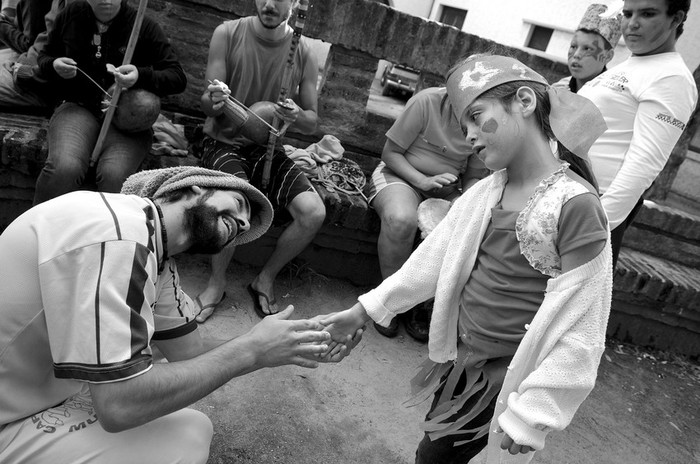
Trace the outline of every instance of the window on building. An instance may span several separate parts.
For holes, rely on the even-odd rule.
[[[534,25],[531,31],[529,39],[526,46],[533,49],[544,51],[546,51],[548,45],[550,41],[553,31],[553,29],[541,26]]]
[[[464,24],[465,18],[466,18],[467,10],[458,9],[453,7],[443,6],[439,21],[439,22],[444,24],[453,26],[461,30]]]

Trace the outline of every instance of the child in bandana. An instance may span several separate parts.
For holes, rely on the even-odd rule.
[[[488,462],[527,462],[542,447],[550,430],[563,430],[593,387],[604,343],[612,289],[612,269],[607,220],[591,178],[584,180],[564,159],[583,161],[592,142],[606,128],[598,111],[590,102],[569,91],[550,89],[544,78],[515,59],[501,56],[473,56],[460,63],[448,74],[447,91],[456,116],[475,152],[494,173],[476,184],[456,201],[447,215],[397,272],[375,289],[359,297],[356,305],[323,321],[338,342],[371,319],[383,325],[424,299],[436,298],[430,329],[429,358],[413,381],[415,404],[433,396],[433,402],[422,428],[426,433],[416,452],[416,463],[467,463],[488,444]],[[580,162],[579,174],[588,175],[586,162]],[[554,140],[558,141],[558,156],[553,154]]]

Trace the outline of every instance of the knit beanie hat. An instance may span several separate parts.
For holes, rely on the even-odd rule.
[[[228,190],[238,190],[246,196],[251,207],[250,229],[235,237],[231,244],[238,245],[253,241],[263,235],[271,225],[273,217],[273,209],[265,195],[245,180],[224,172],[192,166],[179,166],[169,168],[140,171],[127,178],[121,189],[121,194],[132,194],[147,198],[156,199],[167,193],[194,186],[205,188]]]

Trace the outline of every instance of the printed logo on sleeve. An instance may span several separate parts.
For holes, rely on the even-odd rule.
[[[681,131],[685,129],[686,124],[683,122],[669,115],[663,113],[659,113],[658,115],[657,113],[656,119],[669,124],[681,130]]]

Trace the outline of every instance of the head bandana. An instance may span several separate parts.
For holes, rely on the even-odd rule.
[[[169,192],[195,186],[205,188],[240,191],[248,199],[251,208],[250,229],[237,235],[232,241],[233,246],[250,242],[262,236],[271,225],[273,217],[273,209],[267,197],[246,181],[228,173],[192,166],[179,166],[169,168],[140,171],[127,178],[121,189],[121,194],[133,194],[153,199],[158,198]]]
[[[477,55],[466,59],[450,72],[447,77],[447,94],[459,122],[467,109],[476,99],[487,91],[506,83],[516,81],[527,81],[539,83],[548,86],[548,82],[540,75],[514,58],[494,55]],[[549,87],[548,92],[551,105],[550,124],[555,137],[570,151],[585,160],[592,144],[607,128],[601,113],[591,101],[567,90],[559,90]]]

